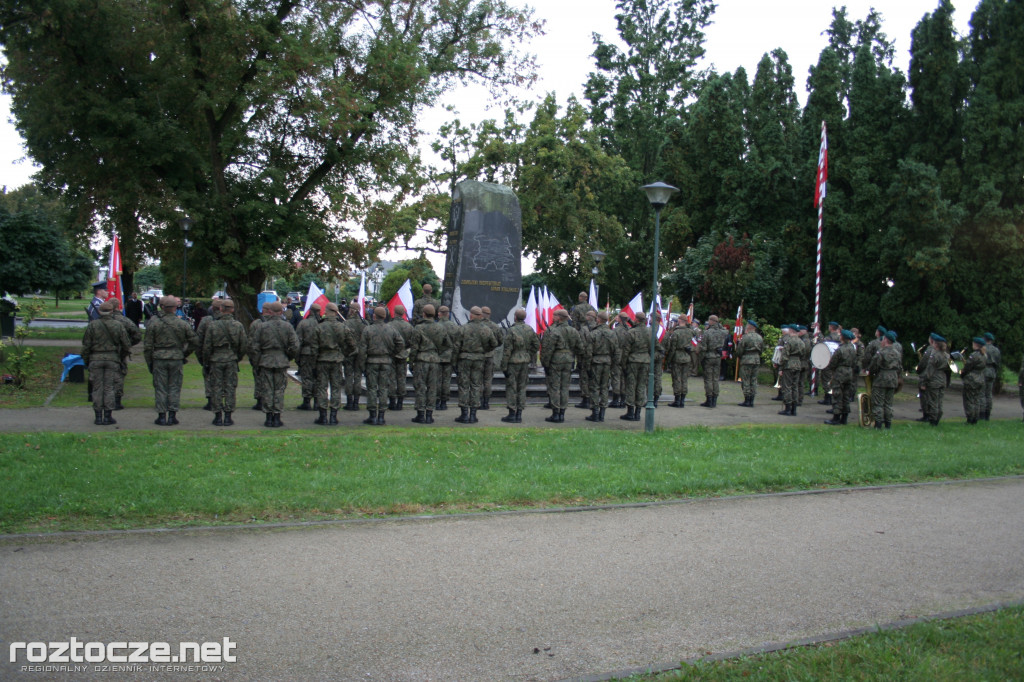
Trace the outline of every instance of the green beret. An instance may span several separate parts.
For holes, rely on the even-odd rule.
[[[938,342],[946,342],[945,338],[938,334],[934,332],[930,334],[930,338]]]
[[[833,327],[831,326],[837,327],[837,328],[841,326],[838,322],[832,321],[831,320],[828,324],[828,326]]]
[[[985,344],[985,339],[981,337],[974,337],[972,340],[973,343],[976,343],[982,346],[986,345]]]
[[[883,326],[881,325],[876,326],[876,330],[880,332],[884,335],[887,333],[887,329]]]
[[[846,339],[851,340],[855,337],[854,336],[853,332],[847,329],[843,329],[841,333],[841,336]]]
[[[747,320],[746,323],[747,324],[755,328],[755,329],[759,329],[759,325],[753,320]]]
[[[994,341],[995,337],[994,336],[991,332],[987,332],[982,336],[989,341],[995,342]]]
[[[890,330],[885,332],[884,336],[892,342],[895,343],[897,338],[897,335],[895,331]]]
[[[780,330],[790,330],[792,329],[792,325],[788,324],[783,324],[780,328]]]
[[[898,334],[896,330],[892,329],[891,329],[886,332],[886,336],[891,335],[894,341],[898,338]]]

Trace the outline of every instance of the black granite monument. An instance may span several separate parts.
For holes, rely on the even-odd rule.
[[[451,318],[461,325],[468,321],[472,306],[491,307],[491,320],[503,326],[510,326],[514,320],[514,310],[521,305],[521,284],[522,223],[518,200],[510,188],[496,184],[473,181],[463,181],[457,185],[452,197],[442,301],[451,311]]]

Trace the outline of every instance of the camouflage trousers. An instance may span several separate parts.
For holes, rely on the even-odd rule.
[[[254,383],[253,394],[254,399],[258,401],[262,400],[261,388],[262,384],[260,378],[260,368],[255,365],[251,365],[251,369]]]
[[[721,360],[720,356],[706,356],[703,360],[703,374],[704,388],[706,397],[718,397],[720,388],[719,385],[721,369]]]
[[[390,361],[385,363],[367,363],[365,367],[367,395],[367,409],[383,411],[387,409],[391,383],[394,377],[394,371]]]
[[[389,387],[389,397],[397,398],[406,396],[406,380],[408,372],[408,363],[406,359],[392,360],[392,375]]]
[[[180,394],[183,378],[183,360],[168,360],[154,359],[153,364],[153,375],[152,379],[155,392],[155,405],[157,413],[162,413],[170,411],[177,412],[180,407]]]
[[[685,396],[688,392],[688,379],[690,375],[691,367],[691,363],[673,363],[670,368],[672,380],[673,394]]]
[[[833,386],[834,371],[826,368],[820,371],[819,376],[821,395],[829,395]]]
[[[458,403],[460,407],[476,408],[480,406],[483,388],[483,374],[484,358],[478,359],[459,359],[458,364]]]
[[[924,415],[927,421],[938,422],[943,415],[943,401],[945,386],[935,388],[926,388],[922,389],[922,395],[924,399]]]
[[[492,390],[494,371],[494,356],[489,356],[484,359],[484,363],[482,371],[483,375],[482,396],[489,400],[492,394]]]
[[[800,369],[797,379],[797,393],[798,397],[797,404],[802,405],[805,392],[809,390],[811,378],[811,369],[808,367],[804,367]]]
[[[112,410],[115,405],[115,394],[116,377],[121,375],[121,364],[116,360],[93,360],[88,366],[92,389],[92,402],[95,410]]]
[[[572,370],[572,362],[553,362],[544,370],[549,379],[549,392],[548,390],[549,401],[554,409],[567,409],[569,401],[569,394]]]
[[[981,411],[991,412],[993,401],[995,378],[990,378],[986,377],[984,385],[983,394],[980,401],[980,407]]]
[[[301,384],[301,396],[303,400],[308,400],[313,398],[316,392],[317,374],[317,361],[315,355],[307,354],[298,356],[297,363],[298,374]]]
[[[966,380],[963,385],[963,393],[962,397],[964,410],[966,418],[971,421],[976,421],[985,410],[984,406],[986,398],[985,393],[986,386],[971,386]]]
[[[317,409],[328,409],[337,410],[340,406],[344,383],[342,362],[331,361],[333,362],[317,362],[316,373],[315,400]]]
[[[799,405],[798,400],[801,393],[800,380],[801,368],[783,370],[781,385],[781,391],[784,403],[787,407]]]
[[[612,393],[619,394],[623,394],[625,391],[625,368],[623,364],[617,363],[612,363],[610,372],[611,388]]]
[[[356,360],[345,360],[343,364],[344,374],[344,388],[346,396],[358,398],[361,391],[362,374],[358,370]]]
[[[627,406],[636,407],[642,406],[646,404],[647,387],[649,382],[649,362],[630,362],[626,367],[626,371],[624,379],[625,387],[624,393]]]
[[[577,367],[580,391],[582,398],[590,398],[592,390],[591,386],[592,376],[591,362],[577,361]]]
[[[508,409],[513,409],[522,410],[525,406],[526,389],[529,381],[529,363],[509,363],[508,369],[505,371],[506,383],[506,404]]]
[[[852,377],[848,378],[843,378],[833,375],[832,384],[832,409],[835,416],[848,414],[850,411],[850,403],[854,398],[854,381]]]
[[[447,401],[451,391],[451,384],[453,372],[453,364],[450,362],[441,362],[439,365],[438,390],[438,399]]]
[[[281,413],[284,408],[284,396],[287,383],[287,368],[275,368],[261,367],[259,374],[260,385],[258,391],[263,400],[263,408],[265,413]]]
[[[745,398],[755,398],[757,391],[757,381],[760,365],[756,364],[740,364],[739,373],[742,384],[742,391]]]
[[[873,384],[871,391],[872,411],[874,419],[876,423],[891,423],[893,416],[893,405],[894,401],[895,387],[880,387]]]
[[[127,362],[121,362],[119,365],[119,370],[115,375],[114,381],[115,397],[118,398],[122,397],[124,393],[124,386],[128,370]]]
[[[414,406],[417,411],[434,410],[438,396],[440,369],[440,364],[435,362],[415,362],[413,372],[413,377],[415,393],[415,401]]]
[[[210,368],[210,363],[201,363],[202,373],[204,385],[204,394],[207,399],[212,399],[212,392],[209,380]]]
[[[590,365],[590,380],[589,395],[591,402],[591,407],[606,408],[609,401],[609,385],[610,381],[611,365],[606,363],[594,363]]]
[[[236,395],[238,380],[238,362],[209,362],[208,367],[206,386],[215,412],[234,412],[236,407]]]

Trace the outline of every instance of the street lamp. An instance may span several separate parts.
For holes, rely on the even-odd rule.
[[[184,236],[183,274],[182,301],[183,307],[186,296],[187,288],[187,253],[188,249],[192,244],[188,238],[189,231],[193,223],[192,219],[186,216],[179,220],[179,224],[183,232]]]
[[[656,214],[656,221],[654,237],[654,250],[652,300],[657,302],[658,292],[658,264],[660,252],[660,212],[668,202],[672,195],[680,190],[662,182],[658,182],[640,187],[645,193]],[[654,428],[655,404],[654,399],[656,348],[658,327],[654,323],[653,314],[650,323],[651,327],[650,358],[647,399],[645,417],[645,432],[653,434]]]
[[[606,254],[599,250],[591,251],[591,255],[594,262],[594,265],[592,269],[592,275],[595,285],[594,289],[596,298],[598,297],[597,288],[597,284],[600,264],[603,260]],[[598,299],[595,304],[599,303]]]

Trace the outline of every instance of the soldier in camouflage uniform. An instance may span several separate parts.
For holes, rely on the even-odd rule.
[[[611,368],[611,384],[612,398],[609,403],[609,407],[617,408],[626,407],[625,396],[625,383],[628,366],[628,356],[620,351],[628,346],[627,336],[632,325],[626,312],[619,312],[618,321],[612,331],[616,333],[617,345],[620,350],[618,360],[614,361]]]
[[[589,350],[589,335],[598,325],[597,311],[591,310],[585,313],[584,322],[578,329],[581,341],[581,351],[577,358],[577,367],[581,397],[581,401],[575,405],[578,409],[592,409],[592,394],[593,390],[592,383],[592,361]]]
[[[112,299],[101,304],[96,308],[97,318],[90,321],[86,328],[82,342],[81,356],[89,371],[92,388],[92,399],[95,417],[94,425],[112,425],[116,423],[111,414],[115,406],[115,390],[117,379],[121,374],[121,364],[129,352],[132,344],[125,327],[113,319],[114,304]]]
[[[985,338],[977,337],[972,340],[973,352],[966,360],[961,374],[963,383],[963,403],[967,424],[972,425],[976,424],[983,412],[985,384],[985,373],[987,362]]]
[[[296,361],[298,373],[301,384],[301,395],[302,401],[297,410],[310,410],[314,409],[313,401],[316,388],[317,357],[316,342],[318,327],[322,318],[320,304],[314,303],[310,305],[308,316],[301,320],[295,328],[300,345],[300,350]]]
[[[340,406],[344,383],[343,364],[345,358],[355,353],[355,347],[351,330],[341,321],[338,306],[329,302],[321,322],[317,327],[314,342],[317,354],[315,397],[319,417],[313,423],[323,425],[338,425],[337,413]]]
[[[994,344],[994,335],[990,332],[986,332],[983,337],[986,341],[985,349],[986,363],[984,374],[985,380],[981,419],[989,421],[993,404],[994,388],[996,381],[1001,369],[1001,352]]]
[[[212,392],[209,380],[209,360],[204,356],[205,340],[205,335],[208,328],[211,323],[219,318],[221,313],[221,299],[214,299],[211,303],[208,314],[203,316],[196,328],[197,340],[197,344],[196,357],[201,366],[204,384],[204,391],[207,402],[203,409],[209,411],[213,411]]]
[[[362,381],[362,369],[358,362],[357,350],[366,325],[362,317],[358,303],[349,306],[349,312],[344,324],[351,338],[351,345],[343,361],[344,376],[346,399],[346,404],[343,409],[347,411],[358,411],[358,404]]]
[[[482,308],[474,306],[470,311],[470,321],[460,329],[458,335],[454,338],[453,357],[457,358],[458,366],[458,379],[460,416],[454,419],[460,423],[477,423],[476,412],[482,398],[483,384],[483,368],[486,355],[497,347],[497,342],[492,331],[483,324]]]
[[[386,402],[394,374],[393,365],[394,360],[400,357],[407,357],[404,339],[397,329],[392,325],[385,323],[386,309],[382,306],[375,308],[373,313],[374,323],[365,328],[359,342],[359,365],[364,368],[366,376],[368,418],[363,421],[367,425],[385,425]]]
[[[887,331],[882,325],[876,326],[875,337],[864,347],[864,353],[861,359],[861,367],[865,370],[869,370],[870,365],[873,358],[881,349],[882,341]]]
[[[581,342],[579,332],[574,328],[568,325],[569,313],[563,309],[559,309],[554,312],[554,322],[545,332],[542,339],[540,360],[549,379],[549,401],[552,406],[552,414],[544,420],[555,424],[564,422],[564,413],[568,405],[570,380],[574,361],[580,350]]]
[[[285,307],[281,302],[273,302],[266,305],[265,309],[268,313],[266,321],[257,326],[255,331],[250,327],[250,346],[249,353],[250,361],[259,367],[260,392],[266,417],[264,427],[282,427],[281,416],[284,405],[284,396],[287,383],[287,371],[290,365],[290,361],[298,356],[300,348],[299,341],[294,328],[283,318]]]
[[[686,323],[678,321],[665,341],[666,365],[671,374],[672,380],[674,399],[670,406],[677,408],[685,408],[684,401],[688,391],[688,379],[691,371],[693,346],[693,331]]]
[[[628,421],[639,421],[641,407],[646,403],[646,391],[650,366],[651,329],[646,326],[646,315],[642,312],[637,312],[634,326],[629,332],[620,348],[619,352],[625,363],[624,382],[627,413],[619,418]]]
[[[409,357],[408,353],[413,329],[412,325],[405,319],[406,309],[401,305],[396,305],[394,318],[387,323],[395,329],[401,335],[404,345],[403,353],[393,359],[392,368],[392,376],[389,391],[389,409],[401,412],[406,392],[406,380],[408,373]]]
[[[129,337],[132,348],[142,341],[142,333],[137,325],[122,314],[120,299],[112,298],[113,305],[112,318],[124,327]],[[122,399],[124,391],[124,385],[128,369],[128,365],[131,355],[130,349],[128,353],[122,357],[120,370],[115,379],[115,403],[114,410],[123,410]]]
[[[722,351],[729,334],[719,322],[719,318],[715,315],[710,315],[704,333],[698,346],[698,352],[701,357],[703,369],[703,377],[706,399],[700,406],[712,408],[716,407],[719,393],[719,382],[722,358]]]
[[[591,415],[584,418],[589,421],[598,422],[605,422],[605,414],[608,403],[608,397],[611,367],[618,354],[618,337],[608,325],[608,314],[602,311],[597,314],[597,323],[587,336],[587,355],[590,361],[591,377]]]
[[[448,306],[441,306],[438,310],[438,324],[444,327],[452,341],[452,348],[440,354],[439,376],[438,383],[438,397],[435,408],[438,412],[447,410],[447,402],[450,394],[454,360],[454,348],[460,328],[455,322],[450,319],[450,312]]]
[[[931,351],[925,355],[925,362],[920,376],[921,390],[925,400],[924,417],[932,426],[937,426],[943,414],[943,397],[947,382],[947,373],[949,369],[949,356],[946,350],[946,339],[936,333],[932,333],[929,340]]]
[[[235,410],[238,379],[238,364],[248,351],[248,337],[242,324],[234,318],[234,303],[229,299],[215,301],[216,307],[211,306],[211,315],[203,318],[200,327],[209,320],[204,329],[202,354],[207,370],[205,385],[210,392],[213,411],[216,413],[212,424],[219,426],[230,426],[234,423],[231,415]]]
[[[415,393],[415,408],[417,415],[411,421],[415,423],[434,424],[433,412],[437,402],[439,384],[441,355],[452,350],[452,339],[446,327],[436,323],[434,306],[426,303],[421,310],[421,319],[413,325],[413,330],[410,339],[409,359],[413,366],[413,374]]]
[[[252,409],[262,411],[264,407],[263,397],[261,393],[261,389],[263,385],[259,377],[260,369],[250,356],[250,365],[253,378],[255,404],[253,405]],[[259,316],[251,321],[248,331],[248,347],[252,348],[253,342],[253,336],[260,325],[264,324],[269,317],[269,302],[265,302]]]
[[[832,402],[833,410],[833,418],[823,423],[830,425],[847,425],[848,417],[854,389],[854,378],[859,366],[857,351],[853,343],[854,335],[851,330],[843,329],[841,334],[842,342],[839,348],[832,354],[827,368],[833,373],[831,383],[834,393]]]
[[[871,356],[867,368],[871,377],[871,396],[875,429],[891,428],[893,409],[894,394],[898,384],[902,361],[899,350],[894,346],[895,334],[887,331],[880,336],[877,350]]]
[[[196,348],[197,338],[191,326],[175,314],[178,302],[174,296],[166,296],[160,299],[161,312],[148,322],[144,342],[144,354],[146,363],[152,375],[155,392],[155,404],[158,417],[154,423],[158,425],[175,425],[179,423],[175,415],[180,407],[180,394],[183,377],[183,365],[185,360]]]
[[[483,385],[480,409],[489,410],[489,404],[492,393],[493,378],[495,369],[495,358],[501,358],[503,353],[502,345],[504,341],[504,333],[499,325],[491,320],[491,309],[486,306],[482,307],[483,323],[493,334],[498,345],[484,358],[483,379]]]
[[[414,305],[412,313],[412,324],[415,324],[422,319],[423,315],[422,313],[423,309],[426,305],[431,305],[435,311],[435,317],[441,302],[432,296],[433,289],[431,284],[426,283],[422,285],[422,296],[414,301]]]
[[[803,349],[801,355],[801,363],[800,374],[798,378],[798,386],[797,394],[798,398],[797,405],[802,406],[805,395],[809,395],[811,386],[812,368],[810,357],[811,352],[814,345],[807,326],[798,324],[797,335],[803,345]]]
[[[515,311],[515,322],[505,336],[501,364],[501,368],[506,378],[506,390],[508,414],[500,420],[507,423],[521,423],[529,377],[529,366],[536,356],[539,349],[539,338],[532,328],[525,324],[526,310],[521,308]]]
[[[784,405],[784,409],[777,414],[785,416],[795,416],[797,413],[799,392],[801,392],[800,381],[800,374],[802,370],[802,357],[805,347],[798,335],[798,325],[783,325],[781,329],[782,333],[782,348],[780,357],[779,366],[783,374],[781,384]]]
[[[759,328],[756,322],[752,320],[747,320],[744,333],[736,346],[736,355],[740,364],[739,370],[744,400],[739,406],[748,407],[754,407],[754,401],[756,397],[758,374],[761,365],[764,346],[764,339],[758,332]]]
[[[594,313],[596,323],[596,309],[588,303],[589,294],[581,291],[578,295],[578,303],[570,309],[569,314],[572,324],[580,333],[587,326],[587,317],[588,313]]]

